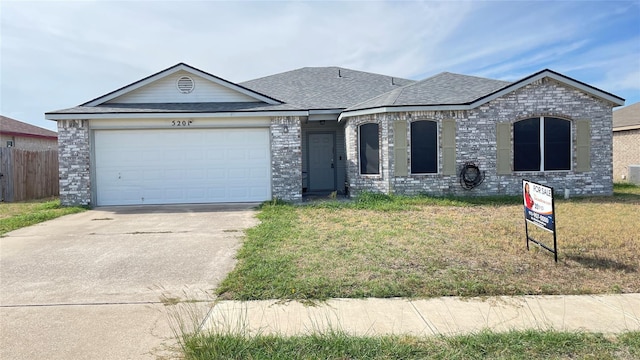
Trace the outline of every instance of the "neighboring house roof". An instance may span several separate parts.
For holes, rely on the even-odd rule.
[[[640,102],[636,103],[613,111],[613,131],[619,131],[636,129],[640,128]]]
[[[457,74],[447,73],[442,73],[414,84],[409,85],[346,109],[338,118],[386,112],[416,111],[425,110],[466,110],[474,108],[544,78],[550,78],[616,105],[624,105],[624,99],[612,94],[548,69],[545,69],[512,83]]]
[[[382,94],[416,82],[412,80],[336,67],[306,67],[240,83],[241,85],[261,93],[266,93],[287,103],[309,110],[326,109],[343,109]]]
[[[56,140],[58,136],[56,132],[39,127],[26,123],[7,117],[0,115],[0,134],[13,136],[17,136],[39,138],[43,138],[47,139]]]

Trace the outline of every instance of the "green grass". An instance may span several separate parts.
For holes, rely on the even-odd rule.
[[[538,294],[588,294],[640,292],[640,239],[637,235],[640,221],[640,187],[616,184],[614,196],[559,199],[556,204],[559,263],[555,265],[551,254],[535,246],[526,251],[522,201],[519,197],[457,198],[408,197],[365,194],[351,202],[324,202],[303,206],[295,206],[282,203],[264,203],[259,214],[261,225],[248,230],[236,267],[216,290],[223,299],[251,300],[256,299],[290,299],[301,300],[334,298],[472,296]],[[548,232],[534,228],[532,232],[535,238],[551,245],[553,239]]]
[[[614,196],[625,198],[633,198],[635,194],[635,196],[640,196],[640,186],[635,185],[630,183],[614,183]]]
[[[4,203],[0,204],[0,237],[9,232],[69,214],[85,211],[86,209],[82,207],[62,207],[59,200],[46,199],[46,200],[12,203]]]
[[[400,359],[606,359],[636,359],[639,352],[640,332],[632,332],[613,337],[606,337],[600,334],[545,331],[516,331],[507,333],[498,333],[486,332],[470,335],[447,337],[440,336],[434,337],[386,336],[378,337],[356,337],[339,333],[317,334],[302,336],[287,337],[264,335],[249,337],[238,334],[216,334],[190,337],[186,343],[185,359],[189,360],[208,359]]]

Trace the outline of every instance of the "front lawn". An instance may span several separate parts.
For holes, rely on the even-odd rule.
[[[353,202],[329,202],[303,206],[267,203],[261,209],[259,226],[248,230],[242,249],[238,253],[238,265],[217,290],[222,299],[322,299],[340,297],[411,297],[554,294],[628,293],[640,292],[640,187],[616,184],[614,196],[557,200],[556,205],[559,263],[554,264],[552,254],[532,245],[531,251],[526,251],[522,201],[519,197],[443,199],[424,197],[392,197],[368,194]],[[553,243],[549,233],[534,229],[534,236],[549,244]]]
[[[637,359],[640,354],[640,332],[635,332],[605,337],[600,334],[556,332],[524,331],[499,334],[489,332],[451,337],[419,337],[397,336],[371,337],[353,337],[338,333],[288,337],[272,336],[264,336],[246,337],[240,334],[215,334],[208,336],[198,336],[189,338],[186,343],[185,357],[190,360],[205,359],[396,359],[539,359]]]
[[[10,203],[2,203],[0,206],[0,236],[17,229],[29,226],[69,214],[81,212],[86,210],[86,208],[80,207],[61,207],[59,199],[43,199],[31,201]]]

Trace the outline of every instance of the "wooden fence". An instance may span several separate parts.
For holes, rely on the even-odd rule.
[[[0,200],[7,202],[15,202],[55,196],[59,195],[58,155],[56,150],[34,151],[11,148],[0,148],[0,188]]]

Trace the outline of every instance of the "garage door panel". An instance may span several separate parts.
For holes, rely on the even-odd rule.
[[[268,200],[271,196],[269,136],[268,129],[172,129],[168,130],[96,130],[94,134],[95,146],[97,199],[99,205],[192,203],[259,201]]]

